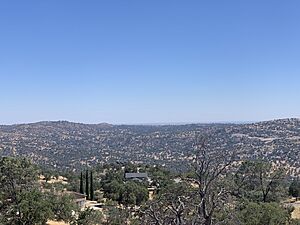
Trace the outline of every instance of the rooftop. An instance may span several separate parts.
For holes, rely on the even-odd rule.
[[[146,173],[125,173],[125,177],[126,179],[135,178],[148,178],[148,174]]]

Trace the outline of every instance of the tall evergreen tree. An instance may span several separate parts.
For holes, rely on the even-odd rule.
[[[88,170],[86,170],[86,178],[85,176],[86,180],[86,189],[85,190],[86,194],[86,198],[89,199],[89,190],[90,192],[89,185],[89,181]]]
[[[90,200],[94,201],[92,200],[94,200],[94,195],[93,180],[93,174],[91,170],[90,175]]]
[[[83,194],[84,194],[83,181],[83,174],[81,171],[80,184],[80,193]]]

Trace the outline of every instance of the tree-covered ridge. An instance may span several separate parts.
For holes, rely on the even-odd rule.
[[[186,165],[190,158],[193,141],[196,135],[207,133],[216,152],[238,148],[240,157],[249,159],[260,158],[269,160],[289,170],[290,174],[299,175],[299,164],[300,150],[299,146],[300,136],[300,119],[288,119],[249,124],[205,124],[150,126],[142,125],[118,125],[100,124],[96,125],[72,123],[64,121],[54,122],[42,122],[38,123],[6,126],[0,126],[0,154],[6,156],[25,156],[46,167],[62,169],[80,169],[88,165],[104,164],[117,161],[124,162],[130,161],[138,163],[164,165],[170,168],[187,169]]]

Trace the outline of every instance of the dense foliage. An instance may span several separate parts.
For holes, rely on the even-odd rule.
[[[144,202],[148,199],[148,196],[147,183],[144,183],[136,181],[126,181],[124,177],[124,172],[120,170],[109,170],[103,177],[101,181],[101,185],[103,189],[104,193],[104,197],[106,197],[113,200],[118,202],[119,204],[130,205],[139,205]]]
[[[42,191],[41,185],[38,181],[38,174],[42,172],[27,159],[21,158],[2,157],[0,160],[0,225],[44,225],[49,219],[68,222],[72,222],[72,224],[99,224],[91,222],[98,218],[95,213],[90,212],[79,214],[78,218],[75,216],[78,209],[72,197],[62,191],[60,185],[51,185],[46,182]],[[45,175],[45,180],[48,181],[49,177]],[[84,219],[84,222],[80,222]]]
[[[0,208],[0,224],[6,225],[17,224],[15,225],[24,224],[45,224],[48,218],[51,218],[52,214],[49,203],[43,194],[39,190],[36,182],[38,173],[36,166],[32,165],[27,159],[9,158],[5,157],[0,159],[0,191],[1,195]]]
[[[290,185],[289,190],[289,194],[294,197],[299,198],[300,196],[300,182],[297,178],[297,180],[293,180],[291,184]]]
[[[103,215],[98,211],[93,210],[88,208],[89,209],[80,212],[76,221],[72,222],[71,225],[94,225],[103,224]]]

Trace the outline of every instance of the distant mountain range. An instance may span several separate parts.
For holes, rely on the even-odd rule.
[[[26,156],[41,165],[59,169],[78,169],[87,165],[120,161],[131,161],[137,163],[157,164],[173,168],[185,168],[193,150],[192,146],[196,135],[201,134],[208,135],[209,142],[214,150],[219,151],[226,149],[239,149],[239,155],[241,159],[262,157],[288,169],[292,175],[300,174],[300,119],[284,119],[271,121],[247,124],[198,124],[176,125],[130,125],[90,124],[72,123],[67,121],[47,122],[13,125],[0,125],[0,156]]]

